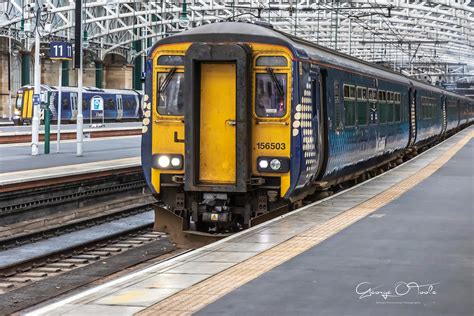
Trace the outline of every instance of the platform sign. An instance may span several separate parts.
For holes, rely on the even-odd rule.
[[[33,97],[33,105],[40,105],[41,101],[40,95],[38,94],[34,94]]]
[[[104,123],[105,116],[104,109],[104,99],[100,96],[94,96],[91,98],[90,105],[90,124],[92,124],[93,117],[98,118],[102,118],[102,123]]]
[[[103,111],[104,107],[104,101],[102,97],[98,96],[95,96],[91,98],[91,107],[93,111]]]
[[[70,60],[72,59],[72,45],[71,43],[63,42],[50,42],[49,56],[51,59]]]

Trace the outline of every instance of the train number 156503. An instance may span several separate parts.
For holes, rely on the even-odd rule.
[[[256,144],[258,149],[277,150],[285,150],[286,148],[286,144],[284,143],[263,142],[257,142],[257,144]]]

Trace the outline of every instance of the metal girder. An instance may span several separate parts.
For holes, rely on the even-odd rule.
[[[187,15],[190,27],[225,20],[263,20],[271,23],[275,28],[372,62],[385,63],[396,69],[408,70],[409,74],[448,72],[441,63],[464,63],[462,74],[474,70],[474,7],[469,0],[245,0],[187,0]],[[151,44],[160,38],[185,30],[180,19],[183,12],[183,0],[132,1],[128,0],[83,0],[85,27],[94,55],[103,60],[108,53],[120,53],[130,62],[137,56],[142,55]],[[0,4],[0,34],[12,37],[23,44],[26,50],[29,46],[29,40],[20,38],[22,25],[35,25],[34,17],[28,13],[28,4],[45,5],[50,12],[41,17],[51,27],[42,30],[43,40],[63,38],[71,41],[73,36],[75,0],[9,0]],[[131,50],[131,43],[142,40],[143,51],[135,52]]]

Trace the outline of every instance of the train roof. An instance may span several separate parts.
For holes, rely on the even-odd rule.
[[[160,40],[149,50],[150,55],[160,45],[181,42],[227,42],[231,41],[242,42],[260,42],[285,46],[292,50],[295,56],[302,58],[308,57],[315,60],[352,71],[366,73],[376,77],[398,82],[407,85],[411,85],[436,92],[467,99],[466,97],[426,83],[405,76],[401,74],[382,67],[334,50],[315,44],[311,42],[283,32],[274,29],[270,27],[257,24],[242,22],[218,22],[193,28]]]

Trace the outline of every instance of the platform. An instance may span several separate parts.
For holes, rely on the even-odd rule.
[[[140,135],[142,129],[141,122],[100,123],[89,123],[85,122],[83,128],[84,138],[91,138],[110,137],[121,136]],[[0,144],[23,143],[31,143],[32,126],[0,126]],[[61,127],[61,134],[60,139],[64,141],[65,140],[76,139],[76,124],[63,124]],[[52,124],[50,130],[50,137],[51,141],[56,141],[57,137],[57,125]],[[44,141],[44,125],[40,125],[39,130],[39,138],[40,142]]]
[[[283,216],[234,235],[210,245],[105,283],[44,304],[29,311],[26,315],[83,315],[87,314],[114,315],[187,315],[195,313],[202,315],[447,315],[472,315],[473,277],[473,175],[474,128],[470,127],[406,163],[361,184]]]
[[[72,140],[61,141],[60,153],[56,153],[56,143],[51,141],[51,151],[49,155],[41,154],[38,156],[31,156],[31,146],[28,144],[6,144],[0,145],[0,188],[5,185],[30,181],[41,180],[87,173],[131,167],[136,167],[140,166],[140,158],[141,136],[127,136],[123,137],[88,139],[84,139],[83,146],[84,153],[82,157],[76,157],[76,142]],[[39,147],[40,154],[44,152],[42,142]]]
[[[102,123],[94,122],[91,124],[88,122],[84,122],[84,131],[86,132],[99,129],[104,130],[109,130],[118,129],[122,130],[129,129],[141,129],[142,123],[140,122],[131,122],[109,123],[105,123],[101,127]],[[0,125],[0,136],[9,135],[20,135],[26,134],[31,135],[31,131],[32,129],[31,125],[14,126],[3,124],[5,125]],[[76,124],[61,124],[61,132],[76,132]],[[57,129],[57,124],[51,124],[51,133],[56,133]],[[40,125],[39,129],[40,133],[44,133],[44,125]]]

